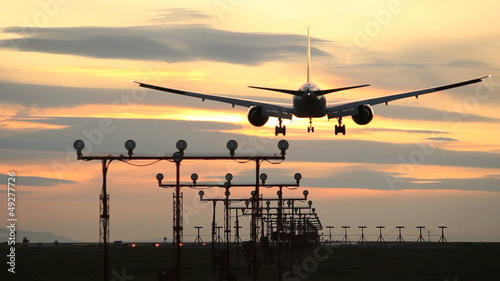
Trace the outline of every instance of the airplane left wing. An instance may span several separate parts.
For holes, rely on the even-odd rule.
[[[351,101],[343,103],[332,104],[328,106],[327,111],[328,119],[341,117],[346,116],[354,115],[358,113],[358,107],[362,105],[375,105],[379,104],[384,103],[388,104],[388,102],[396,100],[410,97],[414,97],[418,98],[418,96],[426,94],[445,90],[459,87],[471,84],[478,83],[492,75],[488,75],[483,77],[437,87],[425,89],[404,93],[381,97],[369,99],[355,101]]]
[[[170,93],[180,95],[198,98],[202,99],[202,101],[209,100],[230,104],[233,106],[231,107],[238,106],[247,107],[247,108],[255,106],[262,108],[262,113],[267,116],[288,119],[292,119],[293,113],[293,107],[284,104],[274,103],[269,103],[244,99],[240,99],[222,96],[189,92],[176,89],[162,87],[144,83],[135,81],[130,82],[137,83],[141,87]]]

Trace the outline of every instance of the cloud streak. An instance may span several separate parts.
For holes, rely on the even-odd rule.
[[[204,24],[194,24],[180,25],[155,25],[136,27],[75,27],[53,28],[38,28],[36,33],[26,35],[23,27],[8,27],[3,29],[4,33],[23,36],[19,39],[0,40],[0,48],[9,48],[16,44],[18,51],[73,55],[96,58],[109,59],[145,60],[175,62],[204,61],[202,60],[248,65],[257,65],[270,61],[278,61],[289,60],[294,57],[304,58],[306,37],[302,35],[269,33],[256,33],[236,32],[217,29]],[[317,57],[332,55],[313,46],[312,52]],[[314,39],[317,44],[326,40]],[[19,40],[14,45],[12,40]]]
[[[315,187],[334,188],[347,188],[356,189],[379,190],[451,190],[474,191],[487,191],[500,192],[500,180],[498,177],[488,176],[473,178],[452,178],[424,179],[400,176],[398,184],[394,186],[389,185],[386,179],[386,173],[379,171],[365,168],[363,169],[351,170],[340,172],[333,171],[329,174],[323,177],[309,178],[306,177],[303,181],[307,186]]]
[[[17,185],[20,186],[30,186],[45,187],[49,187],[56,186],[62,184],[71,184],[76,183],[76,182],[68,180],[59,179],[43,177],[31,176],[23,176],[17,175]],[[0,180],[3,182],[7,182],[7,176],[2,174],[1,176],[0,174]]]

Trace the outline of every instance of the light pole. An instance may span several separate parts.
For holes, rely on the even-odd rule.
[[[89,156],[85,156],[81,153],[85,146],[83,140],[78,140],[74,142],[74,147],[77,152],[77,159],[86,161],[95,160],[99,160],[102,162],[103,184],[100,197],[100,245],[103,246],[103,280],[108,281],[109,277],[108,271],[109,263],[108,251],[109,241],[109,196],[107,192],[106,177],[109,165],[114,159],[126,163],[133,160],[152,160],[157,161],[164,160],[176,162],[176,184],[170,187],[175,187],[174,202],[174,238],[177,243],[176,252],[177,278],[180,279],[180,243],[182,234],[182,206],[180,189],[183,185],[180,184],[180,163],[184,160],[244,160],[255,161],[257,178],[255,189],[256,193],[252,213],[252,225],[255,226],[255,221],[258,217],[259,205],[258,193],[259,189],[258,176],[260,165],[263,161],[268,161],[272,160],[281,161],[285,160],[285,152],[288,148],[288,141],[282,140],[278,143],[278,147],[281,151],[281,155],[241,156],[236,156],[235,151],[238,146],[237,141],[231,140],[226,144],[230,152],[230,156],[187,156],[182,152],[187,148],[187,143],[182,140],[178,141],[176,145],[179,151],[172,156],[137,156],[132,153],[135,148],[135,141],[129,140],[125,143],[125,147],[128,151],[127,155],[112,155],[108,154],[104,155]],[[256,238],[256,229],[252,227],[252,238]],[[256,273],[257,264],[253,264]],[[252,240],[256,243],[256,239]],[[255,274],[255,281],[257,277]]]

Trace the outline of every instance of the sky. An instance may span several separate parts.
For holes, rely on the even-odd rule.
[[[420,224],[435,242],[440,236],[439,225],[448,225],[446,236],[449,241],[500,241],[500,120],[497,109],[500,105],[500,3],[496,1],[411,1],[407,0],[309,1],[216,0],[202,1],[117,1],[32,0],[4,4],[0,24],[0,117],[1,217],[7,222],[7,183],[10,171],[16,174],[16,202],[17,228],[27,231],[52,233],[80,241],[99,241],[99,196],[102,180],[100,163],[77,161],[72,144],[77,138],[85,141],[84,154],[127,154],[123,145],[128,138],[136,141],[135,155],[171,155],[179,138],[188,141],[187,155],[227,155],[226,142],[232,138],[240,144],[236,155],[276,154],[278,140],[285,138],[290,144],[285,161],[278,165],[263,162],[261,170],[269,175],[268,183],[292,182],[295,172],[302,172],[301,188],[284,191],[285,196],[298,197],[306,188],[324,226],[335,226],[334,237],[341,240],[340,225],[350,225],[351,241],[361,235],[357,226],[366,225],[366,238],[376,240],[379,225],[386,225],[386,240],[396,239],[397,225],[405,225],[405,241],[417,240]],[[492,75],[482,83],[451,90],[374,106],[375,117],[369,125],[359,126],[346,117],[347,135],[334,136],[335,120],[314,119],[315,133],[307,133],[308,120],[296,118],[286,122],[287,136],[274,137],[275,117],[258,129],[247,122],[247,109],[139,88],[132,80],[185,90],[273,102],[292,103],[289,95],[252,89],[247,85],[295,89],[306,80],[306,35],[309,26],[312,39],[312,80],[325,89],[370,83],[370,87],[327,95],[328,102],[377,97]],[[175,165],[165,161],[154,164],[136,161],[131,165],[112,161],[108,174],[108,190],[110,194],[110,240],[138,241],[172,236],[172,190],[158,188],[155,176],[159,171],[165,174],[165,182],[174,181]],[[233,173],[235,183],[251,183],[254,178],[253,163],[183,161],[180,179],[187,182],[191,173],[198,173],[202,182],[221,181],[226,173]],[[188,242],[195,239],[195,226],[203,226],[202,234],[208,239],[211,216],[211,206],[199,202],[198,191],[184,187],[184,240]],[[251,188],[240,188],[230,191],[237,198],[248,198]],[[223,198],[223,191],[214,188],[205,191],[207,198]],[[276,188],[263,189],[264,198],[276,198]],[[248,219],[243,217],[243,239],[248,239]]]

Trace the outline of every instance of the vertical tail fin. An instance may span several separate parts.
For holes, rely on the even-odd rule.
[[[308,84],[311,83],[310,77],[311,73],[311,48],[310,37],[309,28],[308,26],[307,39],[307,74],[306,72],[307,78],[307,82]]]

